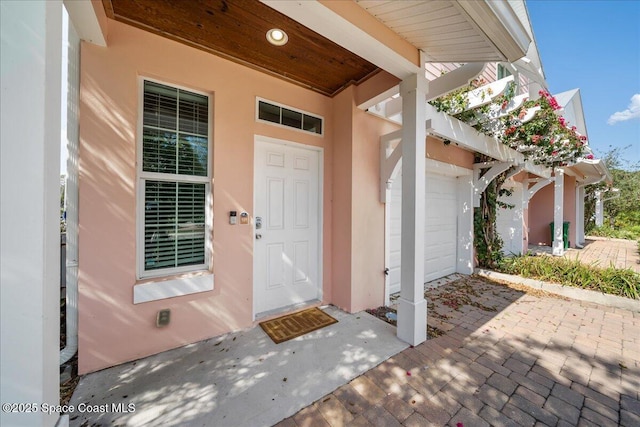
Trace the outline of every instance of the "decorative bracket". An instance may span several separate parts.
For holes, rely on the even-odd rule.
[[[497,176],[506,171],[511,167],[515,165],[513,161],[509,161],[507,162],[487,162],[474,164],[474,176],[473,183],[474,188],[473,203],[474,207],[480,207],[480,197],[487,187]],[[481,178],[480,176],[480,170],[490,168]]]
[[[554,181],[554,178],[538,178],[536,179],[529,179],[528,182],[537,182],[531,187],[526,190],[524,199],[523,204],[523,208],[526,209],[528,208],[529,201],[538,191]]]
[[[394,176],[402,156],[401,137],[402,131],[401,129],[385,135],[380,138],[380,199],[382,203],[387,203],[387,194],[392,185]],[[400,141],[395,148],[391,147],[394,141]]]
[[[519,173],[524,170],[524,165],[518,165],[514,167],[513,170],[508,173],[505,180],[507,180],[513,177]]]

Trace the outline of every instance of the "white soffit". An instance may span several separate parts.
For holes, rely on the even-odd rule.
[[[429,1],[360,0],[356,0],[357,4],[399,35],[424,52],[429,62],[468,62],[515,61],[526,54],[531,38],[510,4],[480,0],[474,1],[435,0]]]

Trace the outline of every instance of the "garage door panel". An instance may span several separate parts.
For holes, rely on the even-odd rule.
[[[455,272],[456,266],[457,236],[457,181],[455,177],[447,177],[428,173],[426,177],[425,212],[425,282],[439,278]],[[400,282],[401,214],[402,193],[401,186],[401,179],[396,179],[392,188],[390,202],[390,257],[389,274],[390,294],[400,290]]]

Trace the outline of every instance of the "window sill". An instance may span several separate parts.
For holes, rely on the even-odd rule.
[[[206,274],[197,276],[161,281],[150,282],[134,285],[133,299],[133,303],[137,304],[165,299],[213,290],[214,286],[214,274]]]

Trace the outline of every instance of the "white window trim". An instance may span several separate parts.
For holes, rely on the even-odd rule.
[[[164,281],[149,282],[136,285],[134,287],[133,303],[137,304],[186,295],[214,290],[214,274],[204,275]]]
[[[325,122],[325,118],[320,115],[293,107],[267,99],[266,98],[256,97],[255,108],[255,118],[256,122],[263,123],[285,129],[296,131],[308,135],[324,138]],[[270,104],[309,116],[320,119],[321,121],[321,132],[319,133],[312,132],[297,128],[265,120],[259,118],[259,102],[261,101]]]
[[[134,303],[138,303],[208,291],[213,289],[212,259],[212,230],[213,212],[212,193],[211,189],[212,163],[213,98],[212,94],[147,77],[138,76],[138,114],[136,144],[136,187],[136,275],[138,280],[174,276],[187,273],[209,273],[202,276],[175,279],[166,281],[156,281],[134,285]],[[178,174],[166,174],[154,172],[146,172],[142,170],[143,144],[144,92],[144,81],[149,81],[206,96],[209,100],[208,117],[208,155],[207,176],[201,177]],[[144,207],[145,193],[144,184],[146,180],[177,182],[201,183],[205,185],[205,264],[150,271],[144,272]],[[202,277],[209,278],[205,281]],[[151,291],[152,287],[156,290]]]

